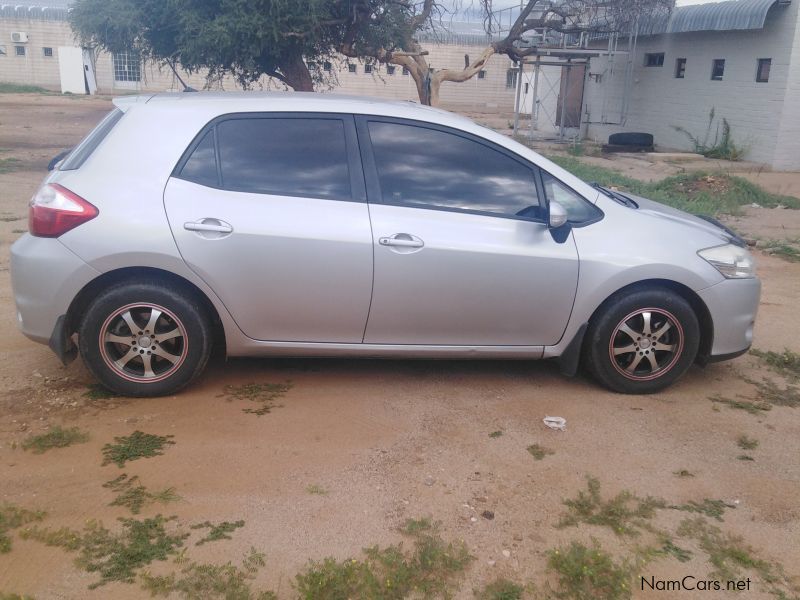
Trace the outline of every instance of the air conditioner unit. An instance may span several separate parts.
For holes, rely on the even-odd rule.
[[[11,36],[13,43],[26,43],[29,41],[27,32],[12,32]]]

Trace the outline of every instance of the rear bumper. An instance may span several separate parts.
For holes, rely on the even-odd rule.
[[[753,329],[760,299],[761,283],[758,278],[750,279],[729,279],[697,292],[708,308],[713,324],[713,343],[709,359],[710,363],[730,359],[745,353],[752,345]]]
[[[79,258],[56,239],[35,237],[25,234],[12,245],[10,267],[12,285],[17,312],[17,322],[22,333],[32,340],[49,345],[59,330],[66,336],[64,316],[80,289],[101,274]],[[56,339],[61,348],[67,346],[66,341]]]

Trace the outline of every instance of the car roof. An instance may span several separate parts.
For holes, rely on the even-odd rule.
[[[240,112],[317,112],[361,114],[414,119],[436,123],[472,122],[460,115],[443,110],[418,104],[412,101],[379,99],[366,96],[357,96],[334,93],[238,91],[239,92],[171,92],[147,95],[118,97],[114,100],[114,104],[125,112],[132,106],[145,104],[150,109],[156,109],[162,103],[180,102],[181,109],[201,108],[205,111],[212,110],[222,114]]]

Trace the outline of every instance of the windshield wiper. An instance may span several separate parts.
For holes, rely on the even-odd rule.
[[[628,196],[609,189],[595,182],[591,182],[590,185],[594,188],[600,191],[610,198],[611,198],[624,206],[631,208],[638,208],[638,204]]]

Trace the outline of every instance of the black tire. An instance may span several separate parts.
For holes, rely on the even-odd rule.
[[[208,361],[212,344],[212,333],[209,319],[203,306],[192,294],[183,288],[154,281],[117,284],[103,291],[88,306],[79,327],[79,350],[88,369],[105,387],[122,396],[139,397],[163,396],[174,393],[187,385],[203,371]]]
[[[608,141],[609,145],[632,146],[653,146],[654,142],[654,138],[652,134],[640,132],[625,132],[621,133],[611,134]]]
[[[590,323],[584,343],[584,356],[586,367],[599,382],[613,391],[629,394],[645,394],[657,392],[669,386],[682,376],[695,360],[700,342],[700,326],[696,315],[690,304],[678,294],[663,288],[644,288],[615,294],[601,306]]]

